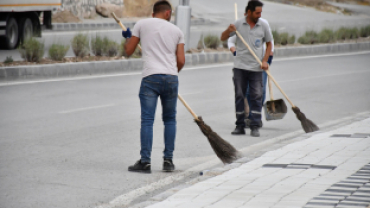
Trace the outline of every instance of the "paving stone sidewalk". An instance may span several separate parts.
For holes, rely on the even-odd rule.
[[[302,207],[306,208],[327,207],[369,207],[370,201],[370,118],[348,125],[332,131],[315,133],[308,139],[287,145],[279,149],[265,153],[264,155],[218,176],[211,178],[179,191],[165,200],[147,207],[149,208],[196,208],[200,207],[225,208],[258,208],[262,207],[283,208],[291,208]]]

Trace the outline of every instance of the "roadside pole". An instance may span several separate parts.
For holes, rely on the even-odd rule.
[[[191,13],[190,0],[179,0],[179,4],[176,9],[175,25],[177,25],[184,34],[185,42],[185,51],[189,50],[190,36]]]

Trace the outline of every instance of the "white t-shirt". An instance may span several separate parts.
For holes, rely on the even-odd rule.
[[[185,44],[184,36],[182,32],[178,27],[171,23],[163,19],[157,18],[148,18],[150,19],[139,20],[135,25],[132,31],[132,35],[136,37],[140,38],[142,49],[142,56],[144,63],[142,77],[144,77],[155,74],[161,74],[178,75],[177,62],[176,53],[178,44]]]

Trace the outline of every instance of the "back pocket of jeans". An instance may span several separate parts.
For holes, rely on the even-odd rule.
[[[160,83],[158,82],[154,82],[150,80],[143,80],[143,81],[140,88],[140,94],[141,94],[149,96],[154,96],[158,94],[158,90],[160,89]]]

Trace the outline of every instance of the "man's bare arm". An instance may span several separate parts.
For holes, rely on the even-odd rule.
[[[127,55],[127,56],[131,56],[134,52],[136,48],[140,41],[140,38],[133,36],[130,38],[126,39],[126,42],[124,46],[125,51]]]
[[[235,25],[231,24],[230,24],[228,28],[223,32],[220,39],[222,40],[220,41],[224,41],[228,39],[230,35],[230,33],[236,31],[236,29]]]
[[[185,63],[185,57],[184,44],[178,44],[177,47],[176,54],[177,64],[178,72],[180,72],[183,67]]]
[[[264,70],[267,70],[268,68],[268,64],[267,62],[271,53],[272,46],[271,42],[266,42],[266,46],[267,46],[266,48],[265,55],[262,60],[262,64],[261,68]]]

